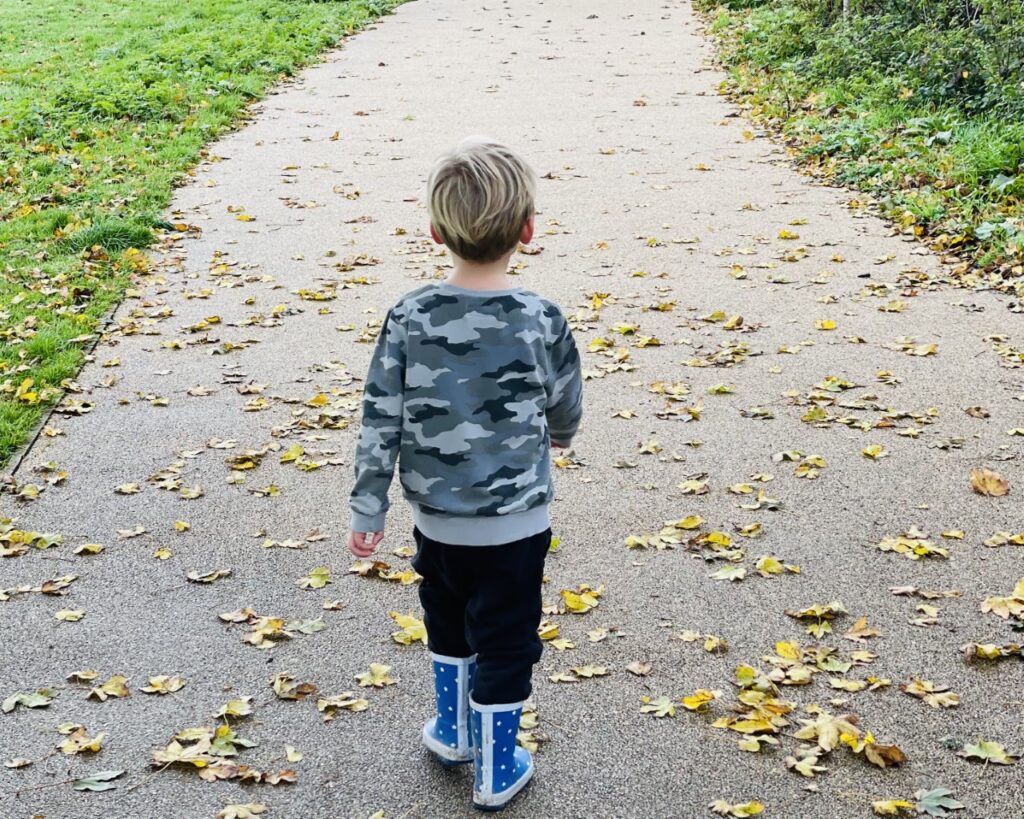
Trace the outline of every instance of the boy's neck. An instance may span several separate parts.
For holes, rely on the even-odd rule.
[[[481,290],[501,290],[511,288],[515,285],[507,273],[511,254],[507,255],[491,263],[476,263],[455,257],[452,271],[446,279],[449,284],[466,289]]]

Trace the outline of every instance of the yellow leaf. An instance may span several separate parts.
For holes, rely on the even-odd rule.
[[[775,650],[778,655],[786,659],[797,661],[801,659],[802,653],[799,646],[793,642],[778,641],[775,645]]]
[[[389,615],[402,630],[392,633],[392,637],[398,644],[409,645],[417,641],[427,645],[427,633],[423,620],[417,618],[410,614],[404,614],[394,611],[389,611]]]
[[[914,803],[903,800],[880,800],[872,803],[873,812],[878,816],[888,816],[915,815],[911,812],[915,807]]]
[[[686,709],[692,711],[696,711],[701,709],[720,696],[720,692],[704,689],[698,689],[694,694],[682,697],[681,702]]]
[[[395,684],[398,681],[389,675],[391,667],[387,665],[376,663],[371,663],[369,667],[369,671],[358,674],[355,677],[361,687],[369,687],[382,688],[386,686]]]
[[[782,573],[784,568],[780,561],[773,557],[769,556],[763,556],[757,559],[755,566],[756,570],[763,576],[778,575]]]
[[[986,468],[973,469],[970,474],[970,481],[972,489],[977,493],[986,496],[999,497],[1007,495],[1009,491],[1009,483],[998,474]]]
[[[760,815],[764,810],[764,805],[756,800],[741,804],[731,804],[724,800],[719,799],[711,803],[709,807],[712,812],[722,816],[732,817],[735,819],[748,819],[746,818]]]

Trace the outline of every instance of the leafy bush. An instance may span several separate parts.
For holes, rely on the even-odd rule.
[[[1024,291],[1024,0],[828,0],[697,0],[711,15],[711,30],[719,36],[725,62],[732,68],[731,89],[749,102],[752,112],[783,134],[818,171],[841,184],[857,186],[876,195],[883,209],[905,228],[944,250],[955,249],[978,266],[963,281]]]

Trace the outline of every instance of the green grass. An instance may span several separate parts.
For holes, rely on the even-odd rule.
[[[342,37],[406,0],[0,0],[0,467],[36,428],[41,414],[61,396],[61,384],[75,375],[99,323],[118,303],[134,269],[147,263],[137,250],[151,244],[174,187],[198,160],[203,147],[241,119],[245,106]]]
[[[840,4],[821,0],[717,0],[699,0],[729,72],[725,90],[746,104],[753,117],[781,135],[793,156],[828,181],[870,193],[881,212],[901,228],[954,260],[952,281],[967,287],[992,288],[1024,297],[1024,65],[1024,25],[1019,14],[995,14],[1000,9],[1014,9],[1020,0],[991,0],[983,12],[955,24],[930,19],[941,6],[926,8],[894,0],[852,1],[848,20],[822,15],[822,8],[835,14]],[[950,14],[958,14],[961,7],[947,2]]]

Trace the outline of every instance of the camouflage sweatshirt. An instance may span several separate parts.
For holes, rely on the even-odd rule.
[[[565,317],[556,306],[534,293],[517,288],[493,291],[468,290],[444,282],[421,288],[403,296],[387,315],[380,332],[364,388],[363,413],[356,454],[355,483],[350,499],[353,531],[382,531],[389,504],[388,492],[397,458],[401,483],[419,530],[436,541],[463,545],[496,545],[527,537],[549,528],[548,508],[553,494],[549,454],[550,440],[568,445],[580,424],[582,389],[579,355]]]

